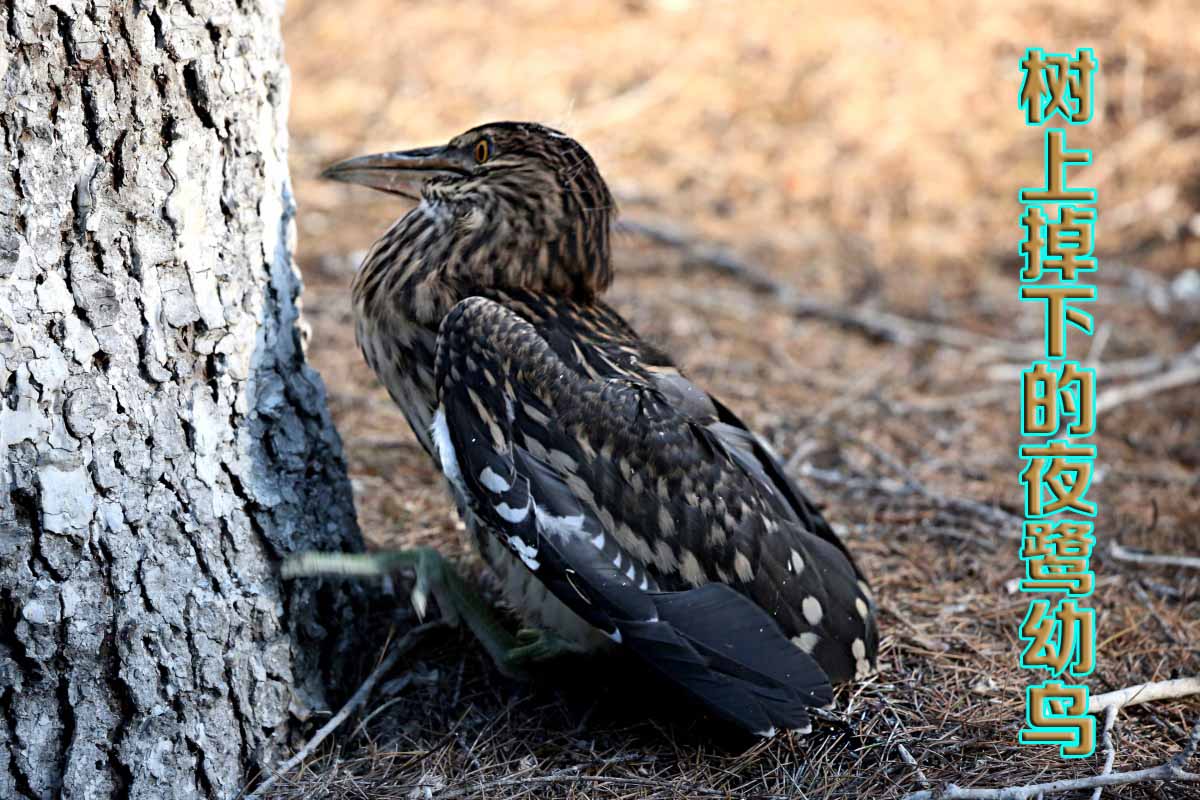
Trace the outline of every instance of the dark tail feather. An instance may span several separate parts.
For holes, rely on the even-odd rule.
[[[748,598],[724,584],[712,583],[694,590],[656,595],[654,601],[662,620],[670,623],[703,652],[711,657],[718,668],[743,678],[789,689],[802,695],[809,706],[824,706],[832,702],[832,688],[821,666],[809,655],[791,643],[764,610]]]
[[[657,622],[624,622],[619,624],[623,642],[661,675],[682,688],[711,711],[752,733],[769,736],[773,731],[774,723],[771,717],[743,683],[710,668],[702,656],[668,624]]]
[[[716,713],[751,732],[766,736],[776,728],[807,729],[810,723],[807,708],[826,705],[833,699],[829,682],[817,662],[788,641],[770,617],[754,603],[724,584],[709,584],[698,589],[653,595],[660,619],[655,622],[618,622],[625,643],[660,673],[674,681]]]

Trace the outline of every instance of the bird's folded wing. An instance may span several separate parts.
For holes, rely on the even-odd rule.
[[[494,291],[488,296],[529,322],[551,353],[538,358],[553,365],[570,387],[555,394],[554,426],[543,425],[548,406],[533,399],[524,418],[518,413],[518,432],[533,450],[551,446],[555,462],[568,468],[578,497],[593,504],[602,522],[664,588],[685,588],[713,581],[729,584],[765,608],[793,641],[814,656],[835,683],[873,672],[879,648],[872,592],[845,547],[816,508],[787,475],[767,446],[730,410],[683,375],[665,355],[643,341],[617,313],[602,303],[582,304],[525,291]],[[588,416],[603,391],[606,425],[592,425]]]
[[[478,296],[463,301],[444,319],[439,336],[436,378],[440,397],[433,432],[443,469],[463,501],[499,535],[551,592],[579,615],[642,657],[650,666],[722,716],[753,732],[808,727],[807,707],[828,705],[832,696],[827,677],[814,659],[789,641],[770,615],[741,592],[719,582],[695,587],[677,580],[662,586],[653,559],[661,520],[654,521],[656,533],[634,534],[630,526],[641,517],[658,518],[659,512],[617,507],[625,498],[615,487],[628,483],[628,467],[637,461],[653,497],[658,497],[656,469],[665,477],[678,473],[680,460],[691,463],[699,475],[730,466],[723,455],[713,451],[713,437],[682,416],[653,388],[626,380],[594,381],[563,364],[536,329],[511,310]],[[674,502],[662,503],[662,514],[675,513]],[[673,552],[674,543],[664,541],[660,552]],[[710,484],[718,478],[711,474],[699,480]]]

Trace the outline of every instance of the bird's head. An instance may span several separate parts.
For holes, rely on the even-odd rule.
[[[610,230],[615,214],[614,201],[592,158],[578,142],[563,133],[533,122],[497,122],[473,128],[443,145],[357,157],[333,165],[322,173],[326,178],[363,185],[420,202],[376,247],[375,252],[389,257],[401,271],[413,269],[405,264],[413,261],[441,270],[440,279],[464,284],[531,289],[587,299],[606,289],[611,280]],[[437,226],[436,236],[412,235],[420,226]],[[389,236],[405,247],[384,248]]]

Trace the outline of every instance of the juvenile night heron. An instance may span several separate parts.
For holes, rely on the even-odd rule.
[[[477,127],[440,146],[354,158],[329,167],[324,176],[401,195],[418,202],[371,249],[353,283],[358,343],[371,365],[446,478],[475,545],[500,580],[505,597],[529,626],[514,638],[431,550],[362,556],[303,555],[287,564],[288,574],[381,572],[407,564],[418,571],[414,599],[421,613],[431,590],[445,613],[460,613],[499,664],[508,670],[567,649],[625,647],[712,712],[755,734],[810,727],[808,708],[832,702],[831,684],[872,673],[879,644],[872,595],[848,551],[758,438],[727,407],[688,380],[665,355],[644,342],[600,297],[612,279],[610,236],[615,214],[613,198],[589,154],[569,136],[538,124],[502,122]]]

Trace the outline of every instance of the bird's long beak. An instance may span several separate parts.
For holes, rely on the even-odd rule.
[[[466,175],[470,164],[468,157],[454,148],[446,146],[437,146],[362,156],[339,162],[325,169],[321,174],[323,178],[362,185],[382,191],[415,199],[419,198],[421,185],[432,177],[441,174]]]

